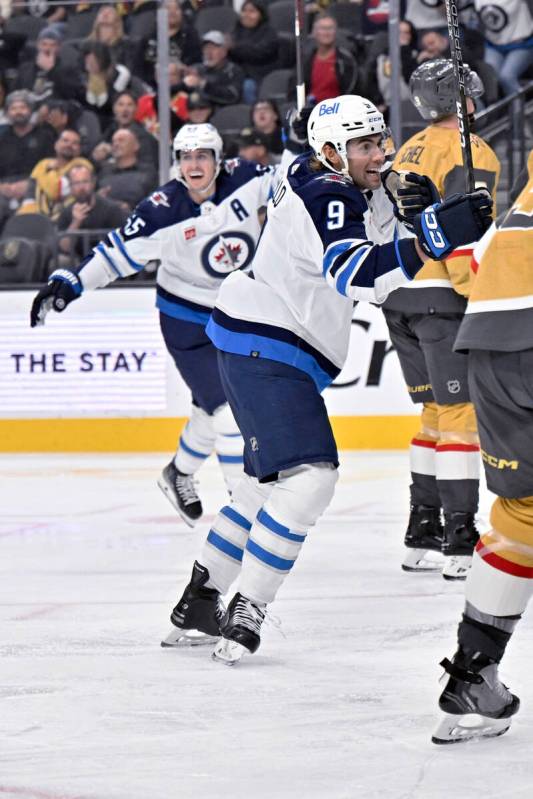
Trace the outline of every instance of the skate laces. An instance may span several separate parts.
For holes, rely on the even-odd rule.
[[[177,474],[175,481],[176,489],[184,505],[188,505],[200,501],[195,487],[197,483],[192,475],[187,475]]]
[[[256,634],[259,634],[263,620],[264,621],[266,613],[263,609],[257,606],[252,602],[244,597],[240,596],[234,607],[232,614],[232,622],[235,624],[240,624]]]

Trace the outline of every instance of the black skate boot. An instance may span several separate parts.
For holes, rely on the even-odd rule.
[[[164,469],[157,482],[160,488],[184,520],[192,528],[204,512],[199,498],[196,492],[193,475],[188,475],[184,474],[177,469],[172,460]]]
[[[204,587],[209,578],[209,571],[195,560],[190,582],[185,589],[181,598],[173,610],[170,619],[174,628],[166,639],[160,644],[164,647],[171,647],[214,643],[220,636],[220,625],[225,615],[225,608],[220,598],[220,594],[217,590]]]
[[[405,546],[410,550],[406,556],[402,565],[402,570],[410,572],[417,572],[440,571],[442,562],[436,558],[432,559],[426,557],[427,551],[441,552],[443,540],[443,530],[440,513],[440,508],[423,505],[412,505],[407,529],[404,540]]]
[[[518,711],[520,702],[498,678],[498,662],[479,652],[467,654],[460,646],[452,662],[445,658],[441,663],[449,677],[446,686],[439,699],[439,708],[446,714],[432,737],[432,741],[437,744],[458,743],[481,738],[500,736],[510,728],[510,718]]]
[[[228,665],[232,665],[240,660],[246,650],[253,654],[260,646],[260,629],[265,616],[266,609],[264,605],[257,605],[239,593],[236,593],[228,607],[227,611],[220,628],[222,637],[216,646],[213,655],[213,659],[221,661]]]
[[[456,512],[444,515],[444,538],[442,548],[442,553],[445,559],[442,575],[446,580],[465,580],[471,566],[473,551],[479,540],[479,533],[476,527],[473,513]]]

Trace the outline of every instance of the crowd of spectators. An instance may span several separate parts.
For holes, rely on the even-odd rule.
[[[0,18],[0,230],[13,214],[41,213],[66,234],[58,240],[64,257],[83,254],[75,231],[118,225],[142,197],[158,185],[158,75],[156,13],[157,3],[150,0],[128,0],[106,4],[5,0]],[[167,0],[171,136],[186,122],[216,121],[222,109],[234,109],[240,124],[225,141],[227,153],[271,164],[281,158],[283,118],[295,99],[295,46],[291,20],[293,0]],[[304,72],[309,102],[351,92],[368,96],[386,113],[391,100],[391,69],[388,51],[388,0],[311,0],[305,4]],[[528,0],[497,0],[497,8],[512,21],[505,27],[489,0],[460,2],[465,60],[481,74],[486,90],[483,102],[487,105],[516,90],[533,72],[533,23]],[[401,97],[407,101],[409,76],[421,62],[450,54],[444,1],[402,0],[400,29]]]

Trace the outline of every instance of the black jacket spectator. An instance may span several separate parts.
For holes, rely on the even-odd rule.
[[[37,51],[34,58],[21,64],[14,85],[14,89],[25,89],[31,92],[36,103],[40,103],[52,96],[56,99],[78,99],[81,92],[81,85],[77,73],[69,67],[63,65],[59,54],[60,38],[55,29],[50,27],[42,30],[39,35],[37,42]]]
[[[274,68],[278,54],[278,38],[276,32],[268,23],[268,15],[265,5],[259,0],[246,0],[241,9],[240,19],[232,35],[232,44],[229,51],[229,58],[240,65],[244,72],[245,77],[249,77],[259,82]]]
[[[202,52],[200,38],[195,28],[184,19],[182,9],[177,0],[169,0],[166,4],[168,14],[169,46],[169,59],[189,66],[200,62],[202,58]],[[142,78],[152,85],[156,84],[155,66],[157,62],[157,38],[153,36],[144,40],[143,44],[144,56],[144,65],[142,73]]]
[[[11,92],[6,99],[7,116],[12,124],[0,133],[0,180],[12,180],[24,178],[28,178],[36,163],[43,158],[54,155],[55,132],[49,125],[40,125],[34,126],[30,121],[32,106],[28,93],[23,91]]]
[[[102,129],[111,124],[113,117],[112,109],[114,101],[117,95],[127,90],[138,97],[145,93],[146,87],[143,82],[131,75],[130,71],[123,65],[113,63],[109,47],[101,42],[87,42],[84,46],[84,72],[83,77],[84,89],[83,104],[98,115]]]
[[[15,70],[19,60],[19,56],[26,42],[26,36],[22,34],[10,32],[5,29],[5,24],[0,21],[0,71],[11,70]]]
[[[132,210],[140,200],[157,187],[157,174],[152,165],[140,161],[138,157],[139,149],[139,143],[134,133],[127,129],[118,129],[112,137],[112,159],[104,163],[99,169],[98,182],[98,189],[101,194],[119,202],[128,210]]]
[[[219,31],[210,31],[203,36],[203,63],[186,68],[179,89],[189,94],[198,91],[215,106],[221,106],[239,103],[241,97],[244,74],[241,68],[227,58],[228,48],[224,34]]]

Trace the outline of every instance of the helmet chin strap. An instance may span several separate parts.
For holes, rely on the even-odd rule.
[[[341,160],[343,165],[340,169],[333,166],[323,153],[319,156],[317,156],[321,163],[329,169],[337,174],[339,174],[353,182],[353,180],[348,170],[348,166],[345,158],[338,152],[337,148],[331,145]]]

